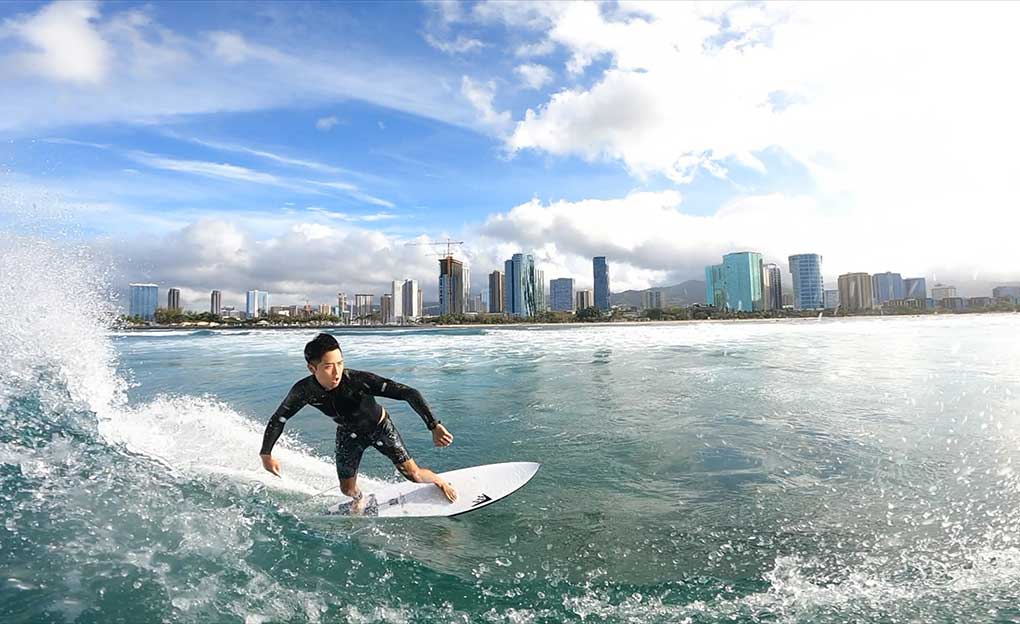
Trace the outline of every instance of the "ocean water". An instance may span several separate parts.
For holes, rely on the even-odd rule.
[[[658,325],[406,330],[335,329],[350,366],[386,375],[419,388],[456,437],[453,447],[436,450],[420,419],[403,403],[386,402],[414,458],[437,471],[500,461],[538,461],[543,467],[531,483],[505,501],[456,519],[398,520],[327,518],[322,509],[336,500],[331,421],[309,407],[290,421],[277,452],[285,478],[262,472],[257,454],[265,421],[294,381],[305,374],[300,350],[314,330],[110,332],[103,276],[87,252],[44,242],[11,239],[0,257],[0,512],[0,622],[1018,622],[1020,587],[1020,314]],[[365,488],[399,478],[384,457],[368,450],[361,468]]]

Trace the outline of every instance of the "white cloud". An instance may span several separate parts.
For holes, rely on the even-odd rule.
[[[333,189],[366,203],[391,208],[396,207],[393,203],[363,192],[355,185],[344,182],[324,182],[313,180],[288,178],[227,163],[176,159],[134,150],[128,154],[133,159],[152,168],[191,174],[209,178],[274,186],[308,194],[323,194],[322,188]]]
[[[569,3],[555,0],[531,0],[527,2],[507,2],[500,0],[486,0],[476,4],[473,8],[471,17],[485,23],[499,23],[509,27],[519,27],[534,30],[541,30],[553,27],[561,14],[569,9]]]
[[[315,206],[308,206],[306,210],[320,214],[330,219],[349,222],[375,222],[397,218],[396,215],[384,212],[364,215],[360,215],[328,210],[324,208]]]
[[[1020,227],[1020,215],[1008,208],[1019,200],[1015,182],[1015,146],[1020,143],[1020,83],[1002,78],[1013,73],[1013,59],[1020,58],[1020,41],[1012,31],[1020,12],[1019,4],[940,4],[922,8],[913,3],[856,4],[820,3],[745,5],[697,5],[690,3],[622,3],[614,13],[591,3],[571,3],[537,30],[568,51],[567,71],[590,72],[595,58],[610,62],[588,84],[554,93],[544,105],[528,110],[507,139],[508,148],[619,162],[638,178],[662,175],[681,185],[703,173],[724,177],[740,166],[768,176],[761,154],[776,147],[807,169],[818,188],[812,194],[821,214],[844,215],[843,231],[858,235],[857,256],[870,259],[895,258],[913,266],[936,253],[951,265],[998,272],[1016,261],[994,250],[1012,247],[1004,233]],[[767,244],[764,232],[756,244]]]
[[[107,4],[101,13],[95,3],[56,2],[33,12],[25,12],[7,20],[0,30],[0,38],[29,49],[12,52],[0,58],[5,90],[19,94],[17,98],[0,98],[0,131],[27,133],[43,128],[100,123],[159,123],[178,115],[250,111],[294,105],[314,106],[339,100],[355,99],[462,127],[480,128],[474,110],[459,96],[457,76],[435,66],[409,61],[393,62],[380,50],[366,50],[340,39],[328,46],[314,47],[304,39],[277,37],[272,47],[241,33],[219,31],[206,34],[181,34],[156,22],[152,9],[123,9],[121,4]],[[102,84],[103,88],[81,88],[54,93],[53,79],[86,87]]]
[[[16,18],[7,22],[5,30],[35,50],[29,52],[17,53],[0,60],[25,72],[52,80],[87,85],[100,84],[105,78],[109,69],[112,53],[110,47],[98,31],[96,25],[99,15],[98,3],[90,2],[59,2],[46,6],[37,13],[20,19]]]
[[[496,85],[491,81],[484,83],[477,83],[465,75],[462,79],[461,90],[462,94],[471,104],[479,114],[481,123],[499,132],[507,128],[511,122],[511,117],[508,111],[497,112],[494,107],[494,101]]]
[[[152,168],[191,174],[212,178],[285,187],[291,186],[275,175],[225,163],[218,163],[203,161],[175,159],[139,151],[135,151],[128,154],[135,160]]]
[[[207,35],[213,47],[213,53],[228,64],[235,65],[259,56],[258,52],[250,46],[241,34],[221,31],[216,31]]]
[[[553,72],[546,66],[539,64],[522,64],[514,68],[515,73],[520,77],[523,84],[526,88],[537,90],[541,89],[553,80]]]
[[[335,303],[337,292],[381,294],[388,291],[390,280],[407,277],[420,280],[428,300],[436,295],[434,260],[415,247],[406,247],[403,240],[374,231],[348,226],[339,227],[321,223],[293,221],[270,237],[258,237],[235,222],[220,218],[203,218],[162,236],[119,242],[111,252],[117,259],[123,279],[130,281],[141,279],[152,280],[163,287],[182,287],[183,304],[190,309],[207,310],[210,290],[218,289],[224,292],[223,304],[243,308],[243,293],[252,287],[269,290],[274,304]]]
[[[376,176],[319,162],[296,158],[242,145],[231,144],[184,136],[172,131],[164,131],[164,135],[180,140],[189,142],[219,150],[256,156],[277,163],[289,166],[304,168],[320,173],[339,175],[349,175],[377,181],[381,179]],[[352,184],[349,188],[357,188]]]
[[[321,131],[327,132],[337,125],[340,122],[336,116],[329,116],[327,117],[319,118],[316,122],[316,128]]]
[[[379,198],[363,192],[359,190],[357,186],[343,182],[321,182],[307,181],[318,186],[339,190],[344,192],[348,195],[367,203],[388,208],[394,208],[395,204],[387,200]]]
[[[339,191],[362,202],[387,208],[395,208],[394,203],[362,191],[356,184],[339,181],[323,181],[281,176],[233,164],[174,158],[137,150],[123,152],[125,156],[152,169],[185,173],[215,179],[272,186],[307,194],[326,195],[322,189]],[[284,157],[271,153],[245,147],[185,138],[168,132],[168,135],[218,149],[255,155],[280,163],[308,168],[318,171],[333,172],[342,170],[311,161]],[[114,151],[120,151],[112,145],[84,142],[56,137],[42,140],[49,143],[72,145]]]
[[[775,194],[744,197],[730,202],[711,215],[694,215],[683,211],[681,195],[674,191],[633,193],[623,198],[544,202],[534,199],[505,212],[492,215],[468,237],[475,239],[474,249],[492,250],[473,259],[475,264],[497,267],[514,251],[534,251],[547,267],[546,277],[573,277],[581,284],[591,284],[591,257],[605,254],[613,265],[613,290],[673,284],[688,279],[703,279],[704,266],[720,262],[723,254],[740,250],[758,251],[787,271],[789,254],[821,253],[826,283],[834,283],[839,274],[852,271],[881,272],[889,270],[905,274],[931,277],[934,272],[963,286],[976,275],[988,280],[1017,280],[1020,276],[1017,263],[1009,258],[1013,248],[1007,245],[988,247],[980,238],[971,243],[959,231],[923,229],[924,235],[916,238],[909,226],[892,217],[888,227],[822,205],[812,196]],[[1009,235],[986,234],[985,240],[992,236],[1005,240]]]
[[[538,42],[521,44],[516,47],[514,51],[515,56],[523,58],[529,58],[545,56],[551,54],[555,49],[555,44],[547,38]]]
[[[425,38],[426,42],[432,47],[447,54],[462,54],[479,50],[486,46],[482,41],[461,35],[452,40],[446,40],[442,39],[437,36],[426,33]]]

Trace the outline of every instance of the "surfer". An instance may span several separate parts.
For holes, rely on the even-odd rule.
[[[280,477],[280,463],[271,454],[273,447],[283,431],[286,421],[307,404],[316,407],[337,423],[335,453],[336,467],[342,493],[353,499],[353,512],[358,513],[363,510],[365,502],[357,483],[357,473],[363,452],[371,445],[392,461],[402,476],[415,483],[434,483],[451,503],[457,499],[456,491],[441,477],[429,469],[418,466],[410,456],[387,411],[374,400],[378,396],[406,401],[424,421],[437,448],[452,444],[453,436],[439,420],[435,419],[428,405],[417,390],[369,372],[345,368],[342,351],[336,339],[329,334],[321,333],[305,345],[304,354],[310,375],[296,382],[270,419],[265,430],[260,456],[264,469]]]

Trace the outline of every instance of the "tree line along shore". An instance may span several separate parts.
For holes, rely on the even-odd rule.
[[[575,312],[543,312],[531,317],[516,317],[498,313],[492,314],[484,313],[425,317],[417,323],[398,325],[384,325],[378,313],[353,319],[348,324],[338,316],[317,314],[304,317],[270,315],[259,318],[243,319],[224,317],[208,312],[190,312],[178,310],[157,309],[154,320],[146,321],[138,317],[122,316],[115,319],[114,326],[121,329],[157,329],[176,328],[245,329],[298,327],[426,327],[468,325],[517,325],[591,323],[632,323],[672,321],[755,320],[809,318],[827,318],[891,316],[929,316],[949,314],[968,314],[1020,312],[1020,305],[1000,302],[991,305],[954,310],[937,308],[929,310],[905,307],[888,307],[856,311],[840,310],[777,310],[746,312],[738,312],[700,305],[639,311],[615,309],[610,312],[601,312],[595,308],[582,309]]]

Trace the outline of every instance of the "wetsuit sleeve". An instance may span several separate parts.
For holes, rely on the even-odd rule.
[[[307,403],[306,394],[304,390],[304,379],[294,385],[269,420],[265,430],[260,454],[265,455],[271,454],[272,449],[279,438],[282,434],[286,421],[296,413]]]
[[[434,416],[430,408],[419,391],[408,386],[372,373],[362,372],[360,381],[368,393],[377,396],[406,401],[422,419],[429,430],[433,430],[440,422]]]

